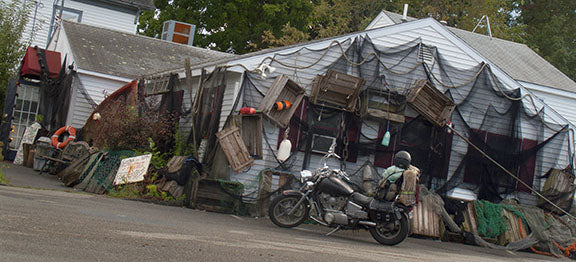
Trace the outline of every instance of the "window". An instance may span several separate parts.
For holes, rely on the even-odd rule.
[[[289,128],[290,128],[289,132],[288,137],[292,145],[291,151],[293,152],[297,150],[303,150],[305,149],[303,144],[305,143],[303,135],[306,130],[304,130],[305,128],[301,125],[306,122],[306,115],[308,104],[307,100],[303,99],[295,111],[289,124]],[[278,140],[277,149],[279,148],[280,144],[284,138],[286,128],[281,128],[279,133]]]
[[[536,158],[536,153],[529,154],[521,152],[531,149],[538,145],[537,141],[526,139],[514,139],[508,136],[496,134],[484,131],[480,131],[474,130],[470,136],[470,140],[507,169],[515,174],[524,182],[530,186],[533,186],[533,178],[535,170]],[[508,189],[514,189],[524,192],[530,192],[530,189],[517,182],[507,175],[501,169],[485,158],[476,150],[469,146],[467,156],[464,179],[464,182],[478,185],[483,184],[495,184]]]
[[[396,151],[397,147],[398,134],[401,130],[402,125],[390,121],[389,129],[390,135],[390,140],[388,146],[381,145],[382,139],[387,130],[386,131],[387,126],[386,121],[382,121],[379,128],[378,136],[376,142],[376,151],[374,154],[374,166],[378,167],[387,168],[391,166],[393,162],[393,157]]]
[[[415,118],[406,117],[406,122],[402,124],[393,122],[390,123],[390,132],[391,136],[389,144],[386,148],[380,144],[386,130],[386,121],[383,121],[379,131],[374,162],[374,166],[386,168],[393,164],[393,158],[395,153],[401,150],[406,150],[412,155],[412,164],[424,171],[420,181],[431,183],[431,178],[443,179],[447,178],[450,155],[452,144],[452,135],[447,133],[443,129],[435,127],[432,123],[419,117]]]
[[[40,97],[39,92],[39,87],[30,85],[20,83],[17,88],[17,94],[14,107],[12,124],[14,127],[14,132],[9,133],[12,140],[9,148],[17,150],[25,130],[27,126],[30,126],[36,119],[36,115],[38,114]]]
[[[53,17],[55,18],[60,16],[60,11],[62,10],[62,20],[64,20],[76,22],[80,22],[82,21],[82,17],[83,11],[66,7],[62,8],[61,6],[57,5],[55,5],[53,11]]]
[[[343,144],[339,136],[344,136],[340,132],[340,122],[342,119],[342,112],[338,110],[324,108],[321,106],[310,104],[304,99],[295,111],[290,123],[289,139],[292,145],[292,152],[298,150],[303,152],[306,151],[307,142],[311,143],[310,152],[323,155],[331,145],[333,141],[337,141],[337,146],[336,150],[339,155],[343,156],[346,154],[348,162],[356,162],[358,151],[358,144],[360,135],[361,123],[361,119],[350,114],[346,114],[346,135],[348,139],[348,152],[343,152]],[[285,129],[281,128],[278,137],[277,149],[284,138]]]

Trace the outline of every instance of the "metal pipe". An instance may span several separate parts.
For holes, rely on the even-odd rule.
[[[365,226],[376,227],[377,224],[375,222],[369,221],[359,221],[358,223]]]

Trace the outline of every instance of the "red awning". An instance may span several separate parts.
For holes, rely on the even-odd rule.
[[[21,76],[40,76],[41,71],[39,62],[38,57],[37,50],[33,47],[28,47],[24,58],[22,67],[21,72]],[[51,78],[57,78],[61,67],[61,56],[59,52],[44,50],[47,62],[46,64],[48,67],[50,75],[48,76]]]

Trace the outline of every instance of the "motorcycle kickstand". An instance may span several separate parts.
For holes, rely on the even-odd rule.
[[[326,236],[329,236],[338,231],[341,229],[341,226],[337,226],[335,229],[326,234]]]

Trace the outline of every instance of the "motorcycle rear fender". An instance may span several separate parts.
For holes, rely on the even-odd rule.
[[[282,192],[282,195],[287,196],[301,196],[304,194],[296,190],[286,190]]]

